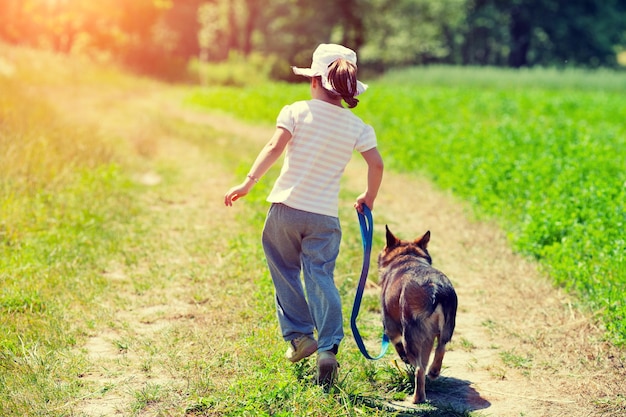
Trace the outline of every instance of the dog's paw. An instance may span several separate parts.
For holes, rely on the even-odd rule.
[[[428,375],[427,375],[429,379],[433,380],[438,378],[440,375],[440,373],[441,369],[437,367],[438,368],[432,368],[432,366],[429,370]]]
[[[412,403],[415,404],[421,404],[426,403],[426,399],[425,395],[414,395],[412,399]]]

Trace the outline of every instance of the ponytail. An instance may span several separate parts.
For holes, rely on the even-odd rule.
[[[346,59],[340,58],[330,64],[328,68],[328,80],[334,91],[329,91],[329,93],[335,96],[340,96],[348,104],[349,108],[353,108],[357,106],[359,100],[354,97],[357,93],[357,67]]]

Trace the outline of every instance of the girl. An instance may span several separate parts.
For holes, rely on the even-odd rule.
[[[360,211],[363,204],[372,209],[382,181],[383,161],[377,149],[375,131],[341,104],[343,99],[351,109],[355,107],[359,101],[354,97],[368,89],[366,85],[357,80],[356,53],[344,46],[333,44],[322,44],[314,51],[311,68],[292,67],[295,74],[310,78],[311,100],[297,102],[284,107],[278,116],[275,133],[257,157],[243,183],[230,189],[226,194],[224,200],[226,206],[232,206],[233,202],[246,195],[286,149],[286,153],[282,169],[267,199],[271,204],[262,234],[262,243],[275,289],[275,299],[278,318],[284,340],[290,343],[285,356],[292,362],[296,362],[317,352],[317,383],[330,386],[335,380],[338,366],[336,355],[344,335],[340,296],[334,282],[334,270],[341,238],[341,231],[338,215],[338,197],[341,176],[355,149],[360,152],[367,164],[367,188],[356,200],[353,206]],[[304,288],[301,281],[301,271],[304,279]]]

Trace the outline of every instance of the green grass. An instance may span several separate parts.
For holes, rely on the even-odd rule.
[[[211,386],[194,391],[193,399],[187,407],[187,412],[193,415],[256,416],[316,416],[320,415],[347,416],[381,416],[396,415],[434,417],[444,416],[455,417],[472,416],[471,412],[462,408],[458,409],[443,401],[436,401],[400,412],[390,405],[389,400],[402,400],[413,393],[413,371],[390,365],[384,361],[374,362],[366,361],[353,343],[346,343],[341,350],[341,374],[337,385],[327,392],[314,383],[316,368],[314,359],[308,359],[288,368],[284,366],[284,343],[276,336],[279,332],[275,318],[272,281],[264,270],[265,265],[257,239],[265,217],[253,214],[265,212],[266,206],[265,197],[268,190],[262,189],[272,183],[268,180],[258,184],[259,188],[247,196],[246,205],[241,207],[241,227],[245,227],[245,235],[231,238],[230,248],[241,254],[251,254],[245,260],[243,270],[227,272],[234,280],[243,275],[256,282],[256,286],[250,298],[253,302],[247,321],[256,323],[254,329],[237,341],[235,353],[222,352],[211,367],[215,369],[223,367],[235,372],[236,376],[225,386]],[[338,270],[349,270],[351,263],[359,259],[361,242],[355,237],[342,240],[342,256],[337,265]],[[340,293],[344,299],[349,299],[354,289],[355,282],[347,277],[339,277],[338,281]],[[343,313],[345,318],[350,317],[352,305],[344,302]],[[436,382],[428,386],[429,392],[437,388]],[[380,323],[376,322],[376,331],[381,332]],[[242,268],[241,263],[229,268]]]
[[[0,77],[0,229],[0,415],[61,415],[66,413],[57,407],[80,395],[84,387],[78,375],[83,373],[86,365],[85,358],[72,350],[88,332],[102,320],[104,314],[93,307],[107,291],[108,284],[101,274],[106,263],[119,248],[125,227],[135,208],[131,198],[132,187],[116,158],[114,144],[92,132],[88,127],[76,128],[64,124],[50,106],[30,90],[35,83],[30,75],[18,72],[10,77]],[[41,74],[39,82],[44,79],[55,75]]]
[[[234,115],[243,120],[253,122],[273,122],[284,105],[297,100],[305,100],[310,98],[309,89],[303,84],[275,83],[265,83],[254,87],[245,87],[215,86],[204,88],[199,88],[190,94],[187,100],[188,104],[201,107],[220,110]]]
[[[626,215],[626,72],[540,69],[519,71],[490,69],[430,67],[395,72],[372,82],[355,111],[376,128],[381,150],[388,168],[429,177],[440,186],[471,202],[479,219],[496,219],[508,233],[515,249],[541,262],[556,284],[577,294],[585,306],[601,313],[608,338],[617,345],[626,345],[626,309],[622,291],[626,283],[626,239],[624,233]],[[218,87],[198,90],[189,97],[188,104],[230,112],[245,120],[272,123],[282,105],[309,97],[306,85],[269,84],[251,88]]]
[[[208,212],[204,203],[205,181],[222,180],[225,171],[241,179],[258,150],[254,146],[234,147],[220,130],[184,122],[161,111],[121,107],[136,95],[153,89],[140,80],[76,60],[24,50],[6,50],[0,45],[1,57],[10,56],[18,65],[12,77],[0,76],[0,248],[0,415],[49,416],[80,415],[74,408],[84,400],[128,393],[125,415],[332,416],[469,416],[481,413],[455,407],[453,401],[439,400],[405,411],[395,412],[389,401],[403,399],[413,391],[411,371],[382,361],[366,362],[352,342],[342,346],[340,384],[328,394],[312,383],[316,369],[312,359],[287,368],[275,317],[272,282],[267,273],[259,240],[271,178],[258,184],[227,229],[220,221],[220,213]],[[243,118],[271,123],[282,106],[291,100],[308,98],[307,86],[278,84],[248,90],[219,88],[195,92],[194,101],[211,100]],[[84,93],[114,92],[107,100],[138,125],[125,119],[111,127],[115,135],[88,124],[68,124],[54,108],[46,104],[48,90],[57,91],[56,100],[81,99]],[[143,308],[169,302],[163,293],[181,292],[180,300],[199,305],[197,316],[179,319],[157,315],[152,319],[167,324],[154,334],[138,333],[128,321]],[[400,170],[431,172],[420,159],[419,170],[406,162],[392,147],[395,140],[435,139],[444,128],[414,130],[407,138],[394,136],[394,125],[380,125],[379,136],[390,167]],[[430,85],[433,109],[425,113],[426,103],[417,104],[411,122],[440,118],[446,123],[466,120],[442,111],[463,89]],[[105,331],[115,335],[109,343],[120,354],[105,367],[95,369],[83,345],[89,337]],[[344,237],[337,271],[359,271],[362,248],[358,232]],[[383,92],[381,79],[364,97],[358,112],[380,111],[381,115],[362,114],[373,122],[388,119],[373,103]],[[428,393],[462,392],[461,381],[446,377],[428,385]],[[151,188],[134,183],[132,173],[156,171],[163,181]],[[356,276],[337,276],[341,295],[348,300],[353,292]],[[524,370],[528,365],[511,350],[500,357],[507,366]],[[491,92],[478,106],[461,111],[476,113],[492,99],[508,94]],[[380,332],[380,323],[363,322],[363,331],[373,337]],[[132,142],[135,128],[148,126],[134,149],[125,140]],[[362,312],[376,310],[374,298],[365,298]],[[595,111],[595,119],[611,118],[615,111]],[[603,90],[611,107],[617,101],[609,88]],[[473,350],[470,340],[458,340],[460,349]],[[125,386],[120,380],[146,380],[141,384]],[[91,373],[102,372],[102,382],[88,378]],[[355,222],[352,209],[340,216]],[[344,303],[344,317],[350,316],[351,303]],[[619,126],[606,125],[617,134],[624,133]],[[106,109],[97,117],[107,117],[115,109]],[[166,143],[151,143],[157,136]],[[592,98],[601,93],[586,91]],[[467,125],[454,128],[466,132]],[[466,105],[467,97],[456,102]],[[395,148],[406,152],[407,145]]]
[[[393,70],[386,74],[382,81],[386,83],[405,84],[428,87],[438,86],[506,90],[523,90],[532,89],[562,91],[588,91],[595,92],[602,91],[617,92],[626,92],[626,70],[616,71],[608,69],[588,70],[573,68],[530,68],[514,69],[491,67],[455,67],[432,65],[434,66],[421,67]]]
[[[8,49],[0,48],[18,64],[10,77],[0,76],[0,215],[0,415],[41,416],[81,415],[77,406],[86,400],[128,395],[127,403],[121,405],[124,415],[341,416],[380,416],[394,414],[387,401],[402,398],[412,391],[411,380],[400,369],[367,362],[353,345],[342,349],[342,379],[330,394],[312,382],[315,374],[314,360],[286,368],[275,316],[272,286],[258,240],[266,206],[264,199],[271,181],[261,182],[240,209],[236,224],[226,229],[202,203],[195,207],[193,194],[204,193],[204,180],[233,171],[247,172],[241,161],[254,158],[255,147],[233,148],[221,132],[140,108],[120,109],[134,119],[101,132],[100,126],[70,124],[54,107],[46,104],[47,91],[58,91],[54,100],[81,99],[83,94],[101,95],[103,90],[110,90],[117,106],[123,106],[118,97],[130,98],[154,86],[141,87],[142,82],[80,61],[26,50]],[[153,335],[138,333],[129,321],[143,308],[169,302],[164,293],[182,292],[181,301],[200,304],[199,316],[177,320],[156,315],[150,319],[173,322]],[[101,333],[110,334],[109,345],[118,354],[109,363],[95,365],[84,344]],[[361,243],[356,235],[343,241],[341,270],[359,269]],[[468,416],[471,412],[435,402],[403,414],[423,416]],[[149,188],[133,181],[134,172],[156,171],[163,182]],[[149,119],[148,132],[134,148],[117,135],[133,138],[136,121],[141,126]],[[340,290],[345,297],[354,289],[354,277],[342,276]],[[97,115],[103,119],[115,111],[108,109]],[[345,304],[344,316],[349,317],[351,305]],[[48,69],[38,77],[36,67]],[[212,302],[232,308],[213,307]]]
[[[389,92],[396,86],[375,92],[367,114],[378,125],[383,147],[388,146],[393,165],[403,170],[424,172],[440,185],[469,200],[483,217],[495,216],[509,233],[516,248],[540,261],[557,284],[577,293],[594,309],[603,311],[608,336],[618,344],[626,343],[626,307],[623,303],[622,291],[626,278],[626,240],[623,232],[626,220],[626,126],[623,122],[626,105],[623,83],[598,91],[568,87],[566,74],[563,89],[555,89],[553,84],[513,89],[438,86],[417,91],[411,87],[409,73],[402,86],[393,96],[395,106],[390,104]],[[391,124],[385,114],[417,115],[413,119]]]

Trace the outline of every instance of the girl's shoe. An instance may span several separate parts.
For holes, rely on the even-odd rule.
[[[333,385],[335,381],[337,376],[338,368],[338,363],[336,359],[336,355],[331,351],[323,351],[318,353],[317,364],[317,381],[318,385],[328,386]]]
[[[289,346],[285,354],[286,358],[290,361],[295,363],[311,355],[317,351],[317,341],[309,335],[303,335],[299,337],[290,341]]]

